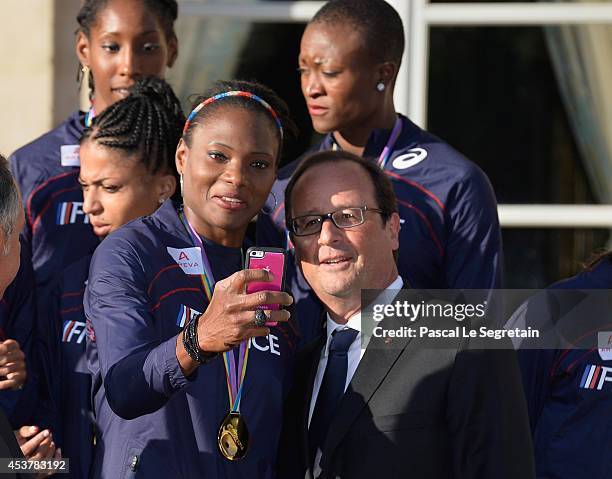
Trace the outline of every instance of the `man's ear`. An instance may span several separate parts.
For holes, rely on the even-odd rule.
[[[89,67],[90,63],[90,47],[89,40],[83,31],[78,31],[76,39],[76,53],[81,65]]]
[[[289,238],[293,245],[295,260],[295,264],[299,270],[303,277],[303,273],[301,265],[301,261],[300,248],[298,244],[296,244],[294,235],[290,234]]]
[[[385,228],[387,232],[393,250],[399,249],[399,234],[401,227],[399,214],[394,211],[387,221]]]

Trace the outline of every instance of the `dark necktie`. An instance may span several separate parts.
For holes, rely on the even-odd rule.
[[[356,329],[346,328],[341,330],[337,329],[332,333],[327,363],[311,420],[309,430],[310,461],[313,465],[318,450],[323,448],[329,426],[334,416],[340,401],[344,393],[348,366],[348,350],[358,334]]]

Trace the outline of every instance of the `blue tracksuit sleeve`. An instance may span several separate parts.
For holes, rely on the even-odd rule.
[[[456,288],[469,289],[488,289],[501,287],[502,265],[502,249],[496,200],[492,187],[483,172],[476,166],[472,164],[468,168],[462,180],[456,183],[450,195],[456,199],[449,203],[447,231],[449,235],[445,256],[446,283]]]
[[[111,234],[97,249],[92,260],[85,298],[85,313],[95,332],[101,372],[104,382],[108,403],[116,414],[124,418],[133,418],[156,411],[168,401],[172,394],[187,383],[178,363],[175,350],[176,336],[163,340],[160,326],[151,312],[151,306],[147,293],[147,281],[142,261],[129,243]]]

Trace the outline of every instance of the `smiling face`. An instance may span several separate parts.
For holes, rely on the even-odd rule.
[[[145,6],[145,2],[141,0],[111,0],[99,11],[88,36],[80,31],[77,37],[77,54],[82,65],[89,67],[93,76],[95,88],[93,103],[95,111],[99,113],[110,105],[128,95],[128,89],[139,78],[146,75],[164,77],[166,67],[171,67],[177,56],[177,38],[167,38],[157,15]]]
[[[128,222],[139,217],[152,214],[157,208],[162,200],[169,198],[174,192],[176,184],[173,176],[159,173],[154,175],[148,173],[145,166],[137,160],[137,155],[127,158],[125,153],[99,144],[93,140],[89,140],[81,145],[80,152],[81,164],[79,180],[83,189],[84,199],[83,211],[88,215],[95,234],[100,237],[104,237]]]
[[[183,193],[185,213],[188,219],[197,232],[218,243],[230,246],[240,246],[249,222],[262,207],[270,191],[276,176],[276,164],[279,151],[279,139],[275,125],[265,112],[255,112],[232,106],[218,108],[193,128],[189,146],[182,140],[177,150],[177,169],[183,176],[184,186]]]
[[[376,89],[376,84],[383,79],[379,66],[371,60],[363,42],[362,36],[358,30],[347,24],[337,24],[317,23],[307,25],[302,37],[299,58],[299,66],[302,92],[307,104],[314,128],[318,133],[325,133],[358,127],[368,127],[382,107],[383,96]]]
[[[320,299],[328,306],[339,300],[346,301],[359,305],[361,300],[361,289],[384,289],[397,277],[397,270],[392,252],[399,247],[399,216],[395,212],[384,225],[379,213],[366,211],[364,224],[342,230],[329,221],[324,221],[319,234],[292,238],[296,249],[297,258],[305,278]],[[357,164],[340,160],[314,166],[305,172],[296,183],[292,195],[293,204],[291,214],[293,218],[308,214],[324,214],[346,207],[361,207],[378,208],[373,184],[367,172]]]

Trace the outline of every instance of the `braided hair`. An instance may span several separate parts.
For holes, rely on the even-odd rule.
[[[174,24],[178,15],[178,5],[176,0],[143,0],[148,9],[157,15],[159,21],[162,26],[168,40],[177,36],[174,30]],[[82,32],[89,38],[91,28],[96,22],[98,13],[108,4],[109,0],[85,0],[77,15],[77,21],[79,25],[77,32]]]
[[[274,166],[278,167],[283,147],[287,140],[297,137],[297,128],[291,118],[288,106],[273,90],[255,81],[234,80],[216,82],[205,93],[194,98],[192,110],[206,100],[224,93],[236,91],[247,92],[257,96],[269,104],[276,114],[285,134],[281,137],[276,121],[267,109],[257,101],[245,96],[229,96],[213,102],[201,109],[189,122],[183,135],[183,139],[189,148],[191,144],[192,132],[197,124],[202,124],[208,118],[214,115],[219,109],[229,107],[238,108],[253,112],[263,113],[268,120],[271,128],[275,130],[279,139],[280,145],[278,157]]]
[[[103,146],[125,152],[130,156],[135,154],[150,174],[163,173],[173,174],[178,182],[178,175],[175,164],[175,154],[177,145],[180,139],[185,118],[179,101],[168,83],[156,77],[144,77],[136,82],[130,89],[130,95],[106,108],[102,113],[94,118],[91,126],[86,128],[80,140],[80,144],[90,141],[94,141]]]

